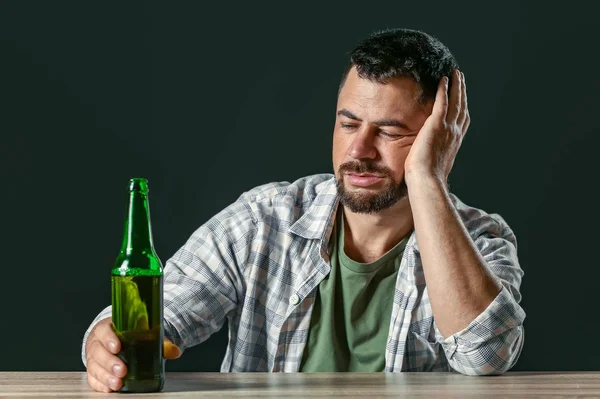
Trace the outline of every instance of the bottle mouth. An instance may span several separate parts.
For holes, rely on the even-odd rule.
[[[129,191],[134,191],[139,192],[146,193],[149,191],[148,186],[148,180],[145,178],[131,178],[129,184]]]

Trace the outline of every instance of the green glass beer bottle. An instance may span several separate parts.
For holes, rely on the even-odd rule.
[[[163,269],[162,264],[154,249],[151,226],[148,196],[148,181],[143,178],[133,178],[129,184],[129,200],[122,246],[111,274],[112,298],[112,317],[113,329],[121,341],[121,350],[118,356],[127,364],[127,374],[123,380],[123,386],[119,392],[153,392],[162,390],[164,384],[163,331]]]

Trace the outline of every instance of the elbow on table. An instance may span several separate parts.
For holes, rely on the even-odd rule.
[[[522,324],[509,330],[480,347],[463,352],[458,347],[453,357],[451,364],[455,370],[464,375],[475,376],[481,376],[500,375],[510,370],[517,362],[519,358],[523,347],[524,339],[524,330]]]

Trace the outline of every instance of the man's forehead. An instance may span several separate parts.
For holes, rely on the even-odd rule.
[[[419,101],[421,89],[417,82],[412,77],[399,77],[393,78],[384,84],[368,79],[360,77],[353,67],[349,72],[346,80],[339,94],[338,101],[338,108],[348,107],[357,109],[371,108],[386,109],[390,112],[405,111],[417,108],[421,108]]]

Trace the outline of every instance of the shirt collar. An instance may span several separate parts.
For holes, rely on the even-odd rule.
[[[306,239],[318,239],[327,241],[331,233],[335,216],[339,201],[337,194],[336,182],[335,175],[330,178],[316,185],[315,189],[316,195],[313,199],[306,212],[294,223],[290,226],[289,231]]]

